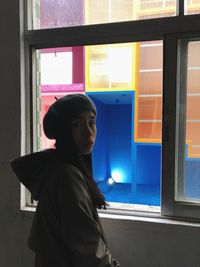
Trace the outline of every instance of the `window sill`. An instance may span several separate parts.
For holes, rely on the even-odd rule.
[[[100,218],[116,219],[121,220],[137,221],[144,222],[163,224],[174,225],[178,225],[196,227],[200,227],[200,221],[196,219],[193,220],[188,218],[174,217],[165,216],[161,215],[161,208],[157,206],[138,205],[128,204],[112,203],[110,207],[109,207],[105,210],[98,210]]]
[[[107,219],[124,220],[141,222],[154,223],[172,225],[182,226],[195,227],[200,227],[200,222],[195,221],[190,221],[185,219],[177,218],[168,218],[161,216],[159,210],[158,212],[158,208],[160,209],[160,207],[157,207],[157,211],[151,212],[147,211],[131,210],[121,210],[111,207],[113,208],[109,208],[106,210],[100,210],[98,211],[99,215],[100,218]],[[25,213],[27,216],[29,213],[32,218],[32,213],[35,212],[36,208],[34,207],[28,206],[24,206],[26,207],[21,208],[21,212]]]

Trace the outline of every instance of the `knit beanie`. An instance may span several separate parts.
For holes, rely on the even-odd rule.
[[[50,139],[55,139],[59,138],[59,135],[64,127],[72,121],[74,117],[82,112],[88,111],[92,111],[96,116],[96,109],[95,105],[91,99],[87,96],[82,94],[71,94],[63,97],[55,101],[50,107],[43,120],[43,127],[45,135]]]

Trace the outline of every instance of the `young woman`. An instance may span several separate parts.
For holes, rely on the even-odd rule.
[[[55,149],[49,149],[21,157],[12,161],[11,164],[14,171],[20,180],[30,191],[33,197],[38,203],[34,216],[28,244],[35,254],[35,267],[111,267],[120,265],[112,257],[109,251],[98,215],[96,208],[106,208],[106,203],[104,198],[96,184],[92,176],[92,167],[91,154],[96,137],[96,109],[94,104],[89,97],[79,94],[68,95],[56,101],[49,109],[44,118],[43,123],[44,132],[48,138],[56,140]]]

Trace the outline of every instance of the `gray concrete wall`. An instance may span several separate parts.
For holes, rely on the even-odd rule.
[[[19,43],[20,39],[19,26],[19,1],[14,0],[12,1],[1,1],[0,16],[0,120],[0,212],[0,267],[33,267],[33,255],[26,245],[26,241],[30,227],[32,216],[31,212],[19,212],[20,194],[20,186],[14,175],[11,171],[9,163],[10,159],[20,154],[20,53]],[[156,223],[122,220],[103,219],[103,223],[113,255],[120,260],[122,267],[182,267],[200,267],[200,249],[199,245],[200,235],[200,229],[196,227],[169,225],[160,223]]]
[[[198,228],[180,225],[172,225],[160,223],[154,223],[138,221],[122,220],[111,220],[105,219],[103,224],[114,256],[119,259],[122,267],[135,267],[133,266],[142,267],[200,267],[200,249],[198,244],[200,239],[200,228]]]

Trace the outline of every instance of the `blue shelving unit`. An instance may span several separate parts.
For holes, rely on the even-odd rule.
[[[128,203],[154,205],[160,205],[160,186],[161,144],[134,143],[134,131],[134,92],[122,92],[110,92],[88,93],[97,106],[97,138],[93,153],[94,176],[99,186],[105,195],[107,201],[112,202]]]

